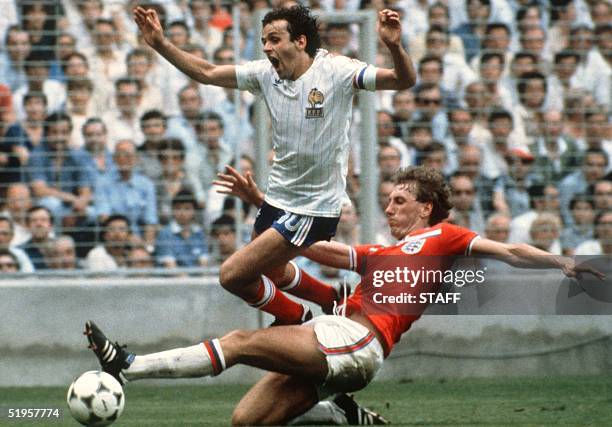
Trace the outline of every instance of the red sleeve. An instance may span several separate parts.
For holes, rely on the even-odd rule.
[[[466,228],[448,223],[443,223],[441,226],[443,230],[444,245],[445,249],[449,255],[470,255],[472,244],[474,241],[480,237],[478,234]]]
[[[362,274],[362,272],[366,257],[371,254],[376,252],[379,248],[380,249],[384,247],[381,245],[369,244],[371,245],[360,245],[351,247],[350,256],[350,269],[357,272],[357,273]]]

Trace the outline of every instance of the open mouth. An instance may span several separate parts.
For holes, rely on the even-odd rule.
[[[272,57],[268,57],[269,60],[274,68],[278,70],[279,64],[280,66],[280,61],[276,58]]]

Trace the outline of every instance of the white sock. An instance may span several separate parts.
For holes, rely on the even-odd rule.
[[[147,378],[180,378],[199,377],[220,374],[225,368],[225,360],[218,339],[212,339],[193,346],[144,355],[136,356],[130,366],[122,371],[123,374],[128,381]]]
[[[308,425],[317,424],[340,425],[348,425],[347,419],[343,410],[332,401],[320,401],[304,414],[295,418],[289,422],[289,425]]]

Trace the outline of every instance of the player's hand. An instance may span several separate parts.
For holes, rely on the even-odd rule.
[[[581,279],[582,273],[588,273],[593,275],[601,280],[605,280],[605,274],[599,271],[587,263],[585,262],[578,264],[573,260],[570,260],[562,265],[562,270],[565,275],[572,278]]]
[[[399,14],[396,12],[385,8],[384,10],[380,11],[378,15],[377,30],[383,42],[388,46],[399,46],[401,43],[401,24]]]
[[[162,26],[156,11],[153,9],[146,10],[140,6],[134,9],[134,19],[138,26],[147,44],[154,48],[162,44],[165,38]]]
[[[241,174],[235,169],[228,165],[226,168],[226,173],[218,173],[217,175],[219,179],[213,181],[213,184],[223,188],[215,190],[219,193],[232,195],[240,198],[243,202],[254,205],[258,207],[263,203],[264,197],[263,193],[260,191],[250,172],[247,172],[245,176]]]

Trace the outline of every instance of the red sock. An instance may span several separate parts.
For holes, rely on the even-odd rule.
[[[319,280],[313,277],[297,266],[294,262],[290,261],[290,263],[296,271],[295,276],[291,283],[281,289],[282,290],[303,299],[314,302],[325,309],[331,309],[338,296],[334,287]]]
[[[258,283],[257,297],[251,301],[247,301],[251,306],[268,313],[276,317],[277,321],[288,324],[297,323],[301,323],[302,317],[304,313],[304,306],[292,300],[279,290],[269,278],[262,276]]]

